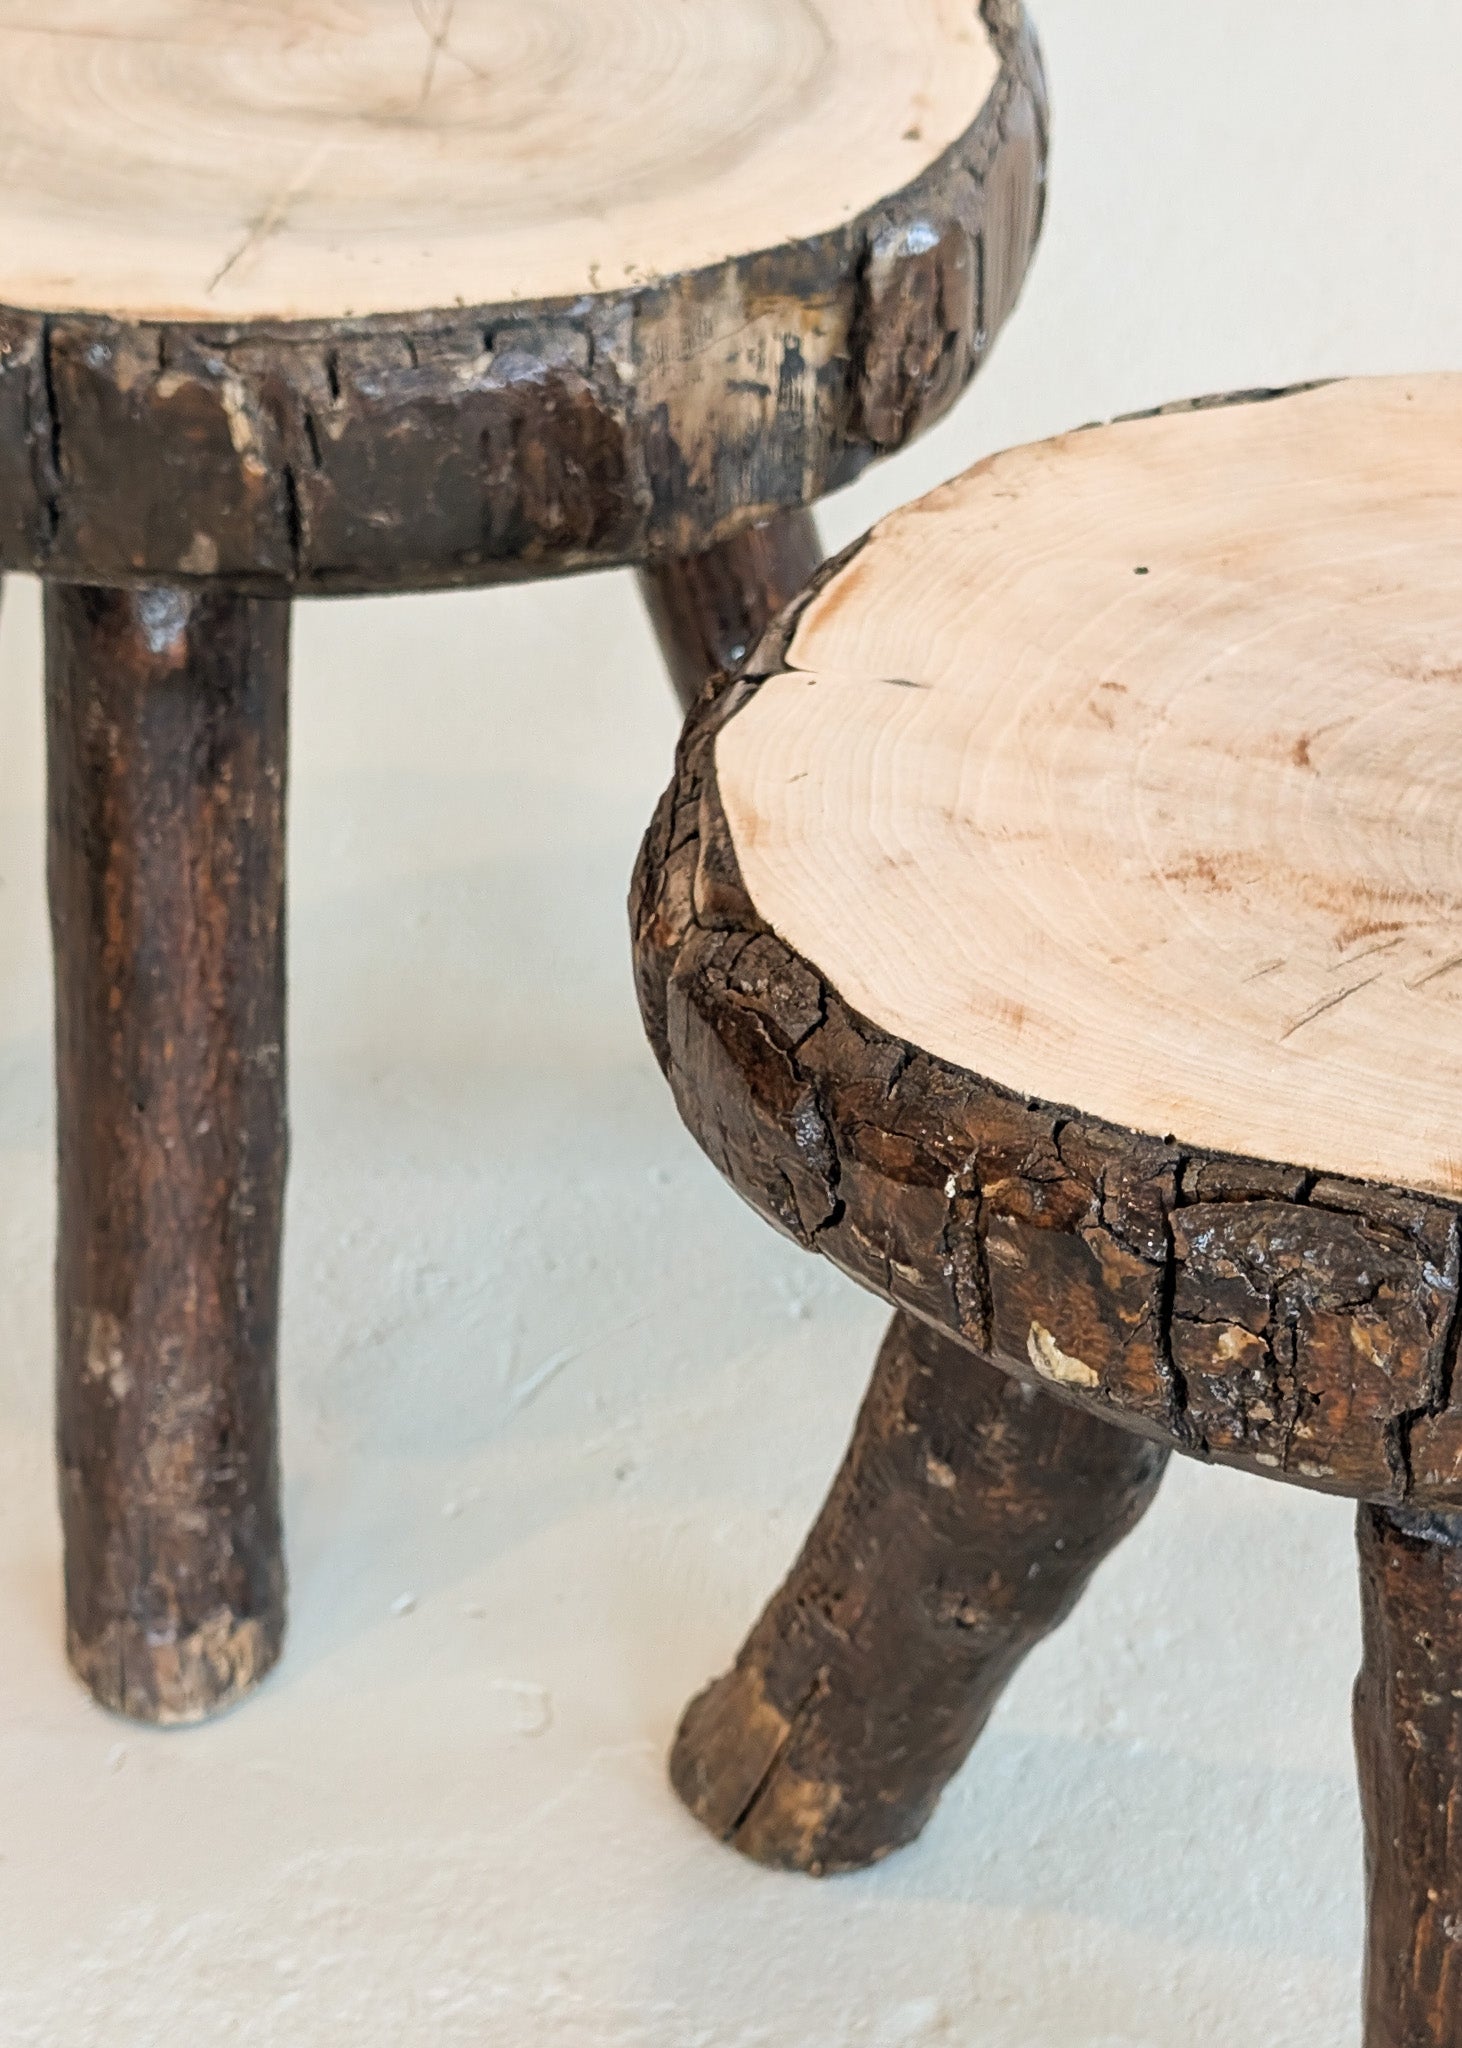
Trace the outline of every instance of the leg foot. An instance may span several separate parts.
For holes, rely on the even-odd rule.
[[[689,710],[711,675],[736,667],[748,654],[777,613],[804,587],[823,559],[812,514],[804,511],[784,511],[701,554],[660,563],[641,571],[641,589],[680,703]]]
[[[1365,1994],[1365,2048],[1453,2048],[1462,2038],[1462,1515],[1415,1515],[1362,1505],[1358,1521],[1365,1656],[1355,1694],[1355,1729],[1366,1842],[1368,1917],[1368,1956]]]
[[[710,1830],[757,1861],[820,1875],[873,1862],[916,1837],[1026,1653],[1067,1616],[1099,1562],[1135,1524],[1155,1494],[1168,1452],[1018,1384],[981,1358],[900,1312],[889,1330],[842,1470],[797,1564],[749,1638],[733,1670],[696,1699],[683,1718],[672,1756],[671,1778],[682,1799]]]
[[[284,803],[288,605],[215,593],[50,586],[46,596],[51,902],[56,965],[59,1218],[57,1271],[58,1435],[70,1660],[104,1706],[152,1722],[194,1721],[246,1694],[276,1659],[283,1629],[284,1587],[277,1475],[275,1349],[284,1167]]]

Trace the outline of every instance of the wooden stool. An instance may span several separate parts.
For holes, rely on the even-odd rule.
[[[1095,1566],[1147,1508],[1170,1450],[1358,1499],[1366,1653],[1355,1704],[1370,1883],[1367,2048],[1457,2048],[1462,2010],[1462,1388],[1456,1380],[1462,1168],[1462,376],[1347,382],[1126,421],[999,457],[888,520],[823,574],[765,638],[743,676],[696,712],[637,870],[634,912],[643,1014],[685,1120],[722,1172],[767,1219],[897,1305],[845,1466],[796,1567],[726,1675],[688,1709],[671,1766],[680,1795],[710,1829],[756,1859],[819,1873],[870,1863],[916,1835],[1022,1656],[1068,1613]]]
[[[1040,222],[1046,138],[1039,58],[1018,2],[762,0],[351,0],[326,11],[283,0],[223,15],[200,0],[67,0],[64,23],[0,5],[0,124],[5,140],[0,331],[0,566],[45,578],[60,1157],[59,1420],[70,1658],[100,1701],[142,1719],[189,1721],[247,1691],[278,1655],[285,1603],[277,1484],[275,1350],[285,1136],[283,844],[289,603],[297,595],[445,587],[635,563],[684,696],[745,651],[818,559],[805,506],[936,417],[962,389],[1013,304]]]

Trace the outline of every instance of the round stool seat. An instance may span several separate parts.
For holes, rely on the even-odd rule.
[[[687,551],[772,510],[809,501],[947,405],[1009,308],[1039,222],[1044,128],[1038,60],[1018,6],[911,0],[894,15],[873,0],[349,0],[325,9],[279,0],[222,8],[195,0],[71,0],[46,12],[0,3],[1,301],[0,564],[115,579],[220,575],[266,587],[403,585]],[[139,508],[137,476],[169,471]]]
[[[1010,1370],[1125,1416],[1190,1450],[1366,1497],[1462,1505],[1462,1415],[1450,1395],[1462,1135],[1462,376],[1352,382],[1122,422],[1000,456],[889,519],[804,601],[793,623],[688,742],[699,828],[689,896],[666,894],[685,852],[648,853],[641,947],[648,1011],[693,1126],[752,1200],[898,1302],[977,1343]]]
[[[7,303],[157,321],[332,320],[429,308],[567,298],[709,265],[832,229],[918,177],[966,130],[999,77],[993,42],[972,7],[917,0],[896,21],[874,0],[826,0],[819,7],[753,0],[358,0],[325,9],[267,0],[219,12],[194,0],[81,0],[45,14],[11,0],[0,12],[7,238],[0,262],[0,298]]]

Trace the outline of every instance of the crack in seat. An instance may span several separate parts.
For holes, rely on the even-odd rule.
[[[733,682],[696,713],[637,871],[633,908],[642,1009],[685,1120],[718,1167],[767,1219],[893,1302],[898,1310],[843,1472],[796,1568],[728,1674],[687,1712],[672,1770],[692,1810],[751,1855],[820,1872],[870,1861],[916,1833],[1016,1665],[1150,1500],[1169,1449],[1359,1499],[1368,1654],[1356,1704],[1372,1893],[1367,2048],[1453,2043],[1462,2029],[1462,1869],[1440,1820],[1462,1779],[1462,1409],[1457,1386],[1462,1029],[1462,376],[1352,381],[1167,410],[998,456],[887,520],[812,583]]]
[[[70,1659],[100,1701],[143,1720],[192,1721],[244,1695],[278,1657],[285,1617],[274,1370],[285,1155],[284,841],[289,607],[294,596],[458,586],[633,564],[683,702],[744,653],[818,565],[810,503],[941,416],[978,367],[1016,299],[1042,220],[1047,119],[1039,53],[1019,0],[1012,0],[480,0],[58,0],[44,10],[0,0],[0,567],[45,578],[52,916],[56,958],[59,1175],[58,1418]]]

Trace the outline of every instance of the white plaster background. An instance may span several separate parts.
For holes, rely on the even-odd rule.
[[[661,1763],[682,1700],[726,1658],[791,1555],[840,1454],[884,1313],[756,1222],[685,1139],[640,1034],[630,990],[622,897],[638,836],[665,775],[675,719],[627,577],[553,588],[303,609],[297,628],[291,867],[293,1153],[283,1342],[293,1627],[284,1669],[246,1709],[202,1731],[155,1736],[101,1715],[65,1673],[49,1439],[51,1109],[36,591],[7,589],[0,650],[0,2032],[2,2048],[144,2048],[194,2040],[261,2048],[808,2048],[1355,2048],[1362,1894],[1347,1705],[1358,1640],[1347,1506],[1185,1467],[1062,1635],[1029,1661],[921,1844],[871,1874],[821,1885],[762,1873],[712,1845],[672,1801]],[[1058,134],[1049,232],[1025,301],[975,394],[948,425],[824,512],[830,543],[995,446],[1197,390],[1462,361],[1462,160],[1455,143],[1462,18],[1453,0],[1044,1]]]

